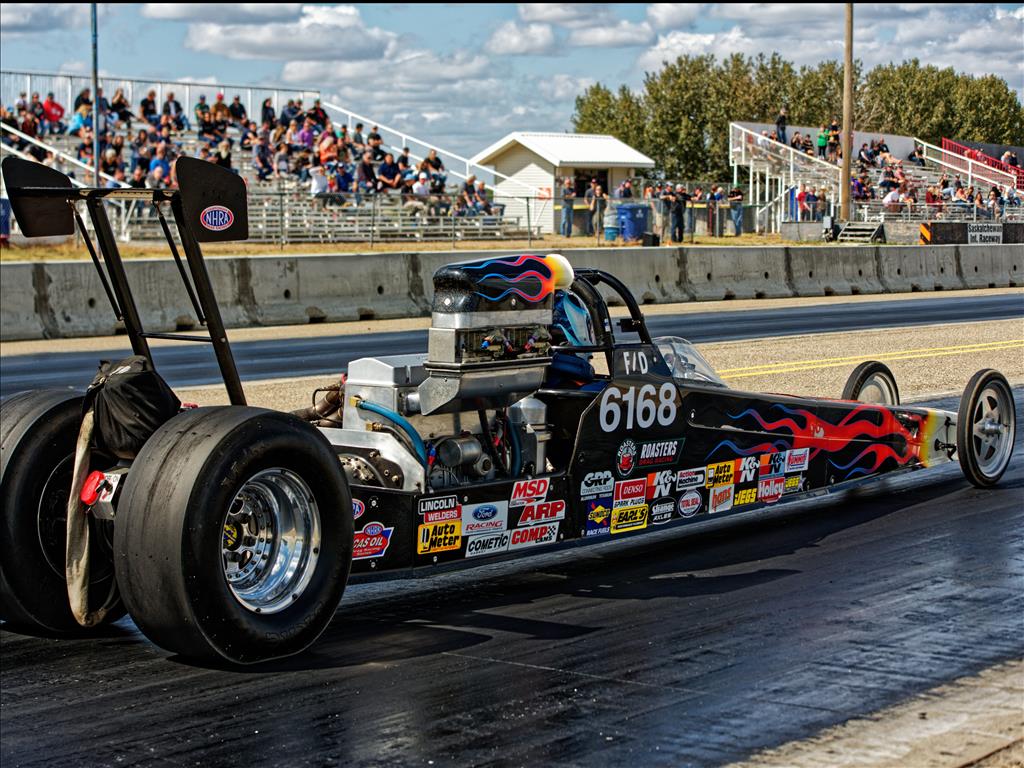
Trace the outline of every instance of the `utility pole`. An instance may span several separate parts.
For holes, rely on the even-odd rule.
[[[101,187],[99,174],[100,168],[99,141],[100,123],[100,102],[98,82],[98,56],[97,33],[97,3],[90,3],[91,15],[92,59],[93,138],[94,186]]]
[[[840,185],[841,219],[845,222],[850,221],[852,209],[851,202],[851,159],[853,144],[852,136],[853,128],[853,2],[846,3],[845,25],[845,50],[843,104],[842,150],[842,160]]]

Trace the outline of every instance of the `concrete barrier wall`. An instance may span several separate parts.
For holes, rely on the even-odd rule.
[[[564,251],[573,266],[605,269],[623,280],[641,303],[884,293],[1012,286],[1024,284],[1024,249],[1021,245],[961,246],[876,246],[595,248]],[[433,273],[444,264],[511,254],[515,251],[483,251],[238,257],[208,258],[208,269],[227,327],[240,327],[418,316],[429,314]],[[0,339],[7,340],[115,334],[119,329],[91,261],[55,261],[46,263],[0,263]],[[126,261],[128,275],[146,330],[163,332],[194,328],[198,323],[172,260]]]

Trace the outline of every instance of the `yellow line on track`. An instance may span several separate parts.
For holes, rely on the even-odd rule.
[[[847,366],[850,362],[868,359],[867,355],[846,356],[813,360],[790,361],[782,363],[720,370],[718,373],[725,378],[734,379]],[[1008,350],[1020,348],[1024,350],[1024,339],[945,347],[916,349],[874,354],[871,358],[881,361],[893,361],[930,358],[979,352]]]

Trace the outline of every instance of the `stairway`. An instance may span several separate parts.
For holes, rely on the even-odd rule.
[[[879,222],[851,222],[844,225],[837,238],[837,242],[869,244],[877,242],[885,243],[886,239],[883,224]]]

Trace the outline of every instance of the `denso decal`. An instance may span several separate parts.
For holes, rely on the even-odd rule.
[[[770,477],[785,474],[785,468],[787,451],[768,454],[762,454],[760,458],[760,468],[759,473],[760,477]]]
[[[607,534],[610,532],[610,524],[612,501],[611,497],[605,497],[587,502],[586,506],[587,514],[585,530],[585,536],[593,536]]]
[[[234,215],[231,210],[221,205],[214,205],[206,208],[201,212],[199,217],[201,225],[205,228],[212,231],[222,231],[229,228],[234,223]]]
[[[611,526],[611,533],[614,534],[643,529],[648,525],[648,506],[644,504],[633,506],[620,508],[612,510]]]
[[[809,455],[810,447],[789,450],[786,455],[786,465],[785,469],[786,473],[794,473],[806,471],[808,467]]]
[[[352,499],[353,511],[353,519],[357,519],[363,515],[365,511],[365,503],[358,499]]]
[[[784,493],[789,493],[798,492],[802,487],[804,478],[803,475],[795,475],[793,476],[789,476],[785,478]]]
[[[758,488],[754,486],[748,488],[738,489],[735,491],[733,503],[734,506],[740,506],[755,503],[758,499]]]
[[[730,485],[725,487],[712,488],[710,492],[709,513],[714,513],[731,509],[733,504],[735,486]]]
[[[508,550],[511,538],[510,532],[497,532],[497,533],[472,536],[467,538],[466,557],[471,557],[487,555],[504,552]]]
[[[726,461],[707,466],[707,474],[706,483],[707,487],[714,487],[733,484],[735,465],[735,461]]]
[[[647,479],[646,499],[652,499],[669,495],[672,491],[673,486],[675,482],[675,472],[671,470],[661,470],[661,471],[648,474]]]
[[[646,478],[633,480],[620,481],[615,484],[613,500],[613,507],[634,506],[643,503],[646,499],[646,491],[647,485]]]
[[[759,457],[755,455],[741,458],[735,460],[735,475],[737,484],[743,484],[752,482],[757,479],[760,463]]]
[[[553,500],[549,502],[539,502],[527,505],[523,510],[519,519],[518,525],[521,526],[525,525],[564,519],[565,515],[566,505],[563,500]]]
[[[460,549],[461,544],[461,523],[456,521],[420,525],[418,529],[417,554],[427,554]]]
[[[511,532],[509,548],[511,550],[553,543],[557,541],[559,522],[542,524],[523,528],[517,528]]]
[[[462,535],[490,532],[501,531],[507,529],[508,509],[508,502],[502,501],[462,505]]]
[[[706,480],[707,472],[705,467],[698,468],[679,470],[676,476],[676,490],[681,491],[704,486]]]
[[[670,498],[663,498],[653,502],[650,506],[650,524],[657,525],[666,523],[672,520],[676,504],[674,500]]]
[[[352,560],[377,558],[384,555],[388,547],[394,528],[390,527],[384,527],[380,522],[368,522],[361,531],[354,532]]]
[[[513,508],[520,507],[535,501],[540,501],[546,498],[549,489],[550,481],[546,478],[536,478],[536,479],[520,481],[515,483],[509,505]]]
[[[769,503],[773,503],[779,500],[784,493],[785,481],[783,476],[764,478],[759,481],[757,495],[759,501]]]
[[[645,467],[674,464],[676,460],[682,441],[678,440],[646,442],[641,444],[640,453],[637,462],[638,466]]]
[[[620,478],[626,478],[630,476],[635,469],[636,463],[637,446],[633,440],[627,439],[621,443],[617,451],[616,460],[616,471]]]
[[[698,513],[702,505],[702,497],[698,491],[692,490],[684,494],[678,501],[678,509],[682,517],[692,517]]]
[[[580,487],[580,494],[582,498],[587,498],[595,496],[605,496],[612,493],[614,482],[613,474],[609,471],[593,472],[587,474],[582,481]]]
[[[423,523],[430,523],[457,520],[461,520],[462,512],[457,496],[446,496],[421,499],[419,503],[419,514],[423,516]]]

